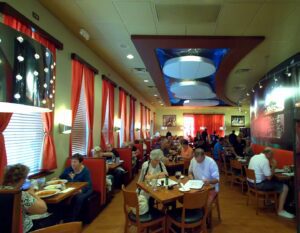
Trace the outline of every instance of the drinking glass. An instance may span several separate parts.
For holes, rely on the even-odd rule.
[[[181,171],[176,171],[175,174],[176,180],[177,178],[177,182],[179,185],[179,180],[181,176]]]

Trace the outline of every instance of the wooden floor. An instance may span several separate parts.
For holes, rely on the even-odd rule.
[[[255,213],[255,209],[254,204],[246,205],[246,195],[243,195],[239,186],[231,188],[229,184],[225,184],[221,181],[220,203],[221,207],[222,223],[218,222],[215,210],[214,209],[212,222],[213,224],[212,233],[253,233],[257,232],[270,233],[296,233],[296,224],[294,220],[287,220],[277,216],[272,210],[263,210],[257,216]],[[85,227],[83,233],[117,233],[124,232],[124,224],[125,220],[123,212],[123,200],[122,193],[118,192],[113,199],[108,205],[91,224]],[[136,179],[127,187],[130,189],[135,189],[135,185]],[[132,228],[130,232],[136,232]]]

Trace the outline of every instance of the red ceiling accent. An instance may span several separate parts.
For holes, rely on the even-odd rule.
[[[133,35],[131,38],[153,80],[160,93],[160,94],[166,105],[170,105],[167,89],[164,81],[163,74],[158,61],[155,50],[158,48],[164,49],[187,48],[187,49],[192,48],[212,49],[219,48],[228,48],[229,50],[228,54],[224,57],[216,74],[216,87],[215,87],[217,96],[226,103],[235,105],[236,103],[231,102],[225,95],[225,84],[230,72],[237,64],[241,59],[266,38],[263,36],[151,36]]]

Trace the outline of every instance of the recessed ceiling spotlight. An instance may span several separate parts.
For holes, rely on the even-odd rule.
[[[52,102],[52,108],[56,107],[55,106],[54,102],[53,104]]]
[[[129,54],[128,53],[127,58],[131,60],[132,59],[135,57],[131,54]]]
[[[20,99],[20,97],[21,97],[19,93],[16,93],[14,96],[15,99]]]
[[[163,106],[165,104],[162,103],[159,105]]]
[[[50,83],[51,84],[53,84],[53,80],[51,78]]]
[[[42,101],[43,104],[46,104],[46,100],[44,98]]]
[[[245,94],[248,96],[250,96],[250,94],[248,93]]]
[[[18,36],[17,39],[21,44],[24,40],[22,36]]]
[[[0,37],[0,42],[1,44],[2,40]]]
[[[19,74],[17,74],[16,77],[17,80],[19,81],[23,79],[23,77]]]
[[[46,83],[43,85],[45,89],[46,87],[47,89],[47,84]]]
[[[263,87],[263,86],[260,82],[259,84],[259,88],[262,89]]]
[[[144,80],[145,83],[148,83],[150,81],[148,80]]]
[[[49,57],[50,53],[49,55],[49,52],[45,52],[45,56],[48,57]]]
[[[156,97],[159,95],[155,94],[153,95]]]
[[[56,76],[53,76],[53,80],[57,79],[56,78]]]
[[[49,72],[49,68],[45,67],[47,68],[44,68],[44,72],[47,73]]]
[[[86,40],[88,41],[90,39],[90,35],[89,34],[85,29],[81,28],[79,32],[82,37]]]
[[[36,76],[38,76],[39,72],[38,74],[38,71],[34,71],[33,74]]]

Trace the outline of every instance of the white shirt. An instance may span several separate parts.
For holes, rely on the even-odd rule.
[[[159,163],[155,168],[152,166],[150,161],[145,161],[142,166],[140,176],[138,180],[138,182],[142,182],[145,180],[143,180],[145,176],[148,174],[152,174],[151,175],[157,174],[161,172],[165,172],[167,174],[168,174],[165,166],[162,161],[161,163],[160,161],[161,167],[161,169]],[[147,170],[147,174],[146,174],[146,172]],[[147,169],[148,167],[148,172]],[[162,171],[161,170],[162,167]]]
[[[256,183],[259,183],[267,179],[265,178],[272,175],[269,161],[265,155],[266,154],[260,153],[262,154],[255,155],[251,158],[249,164],[248,168],[254,170],[256,178]],[[248,179],[249,181],[253,183],[255,181]]]
[[[189,168],[189,173],[192,173],[195,179],[198,180],[202,180],[206,179],[210,180],[213,179],[217,179],[219,182],[219,172],[218,167],[215,161],[211,158],[207,156],[205,156],[205,159],[200,163],[197,162],[195,158],[192,159]],[[218,193],[219,190],[219,183],[215,184],[215,189]]]

